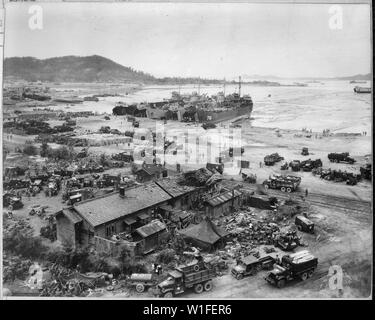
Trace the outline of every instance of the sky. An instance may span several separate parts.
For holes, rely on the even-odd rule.
[[[85,56],[94,54],[103,56],[123,65],[152,74],[159,77],[170,76],[213,78],[230,78],[239,75],[272,75],[284,77],[327,77],[344,76],[371,72],[371,21],[369,5],[342,5],[342,28],[332,30],[328,24],[333,14],[329,12],[331,5],[317,4],[290,4],[206,3],[153,3],[63,3],[39,3],[43,11],[43,29],[32,30],[29,26],[29,20],[32,15],[27,12],[33,3],[10,3],[6,7],[4,57],[21,56],[32,56],[38,58],[45,58],[69,55]]]

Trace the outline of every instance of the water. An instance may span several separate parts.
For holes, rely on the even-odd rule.
[[[275,87],[255,86],[243,84],[241,90],[241,94],[249,94],[255,102],[252,115],[254,119],[252,123],[255,126],[298,130],[305,128],[320,132],[324,129],[329,129],[333,132],[359,133],[366,131],[371,135],[371,124],[372,114],[370,94],[355,94],[352,89],[358,84],[351,84],[347,81],[322,81],[325,83],[308,83],[308,87],[291,87],[285,86]],[[111,113],[115,103],[120,101],[128,103],[133,103],[157,101],[170,98],[172,91],[178,91],[179,87],[171,85],[165,86],[153,85],[122,97],[102,97],[98,103],[89,101],[69,107],[68,111],[85,111],[89,110],[100,113]],[[210,86],[200,86],[200,93],[212,95],[224,90],[222,85],[212,85]],[[198,90],[198,85],[188,85],[180,88],[180,93],[190,93]],[[238,92],[238,85],[226,85],[226,94]],[[372,83],[360,84],[358,85],[370,87]],[[66,109],[60,105],[56,109]],[[290,84],[294,81],[290,81],[283,84]]]

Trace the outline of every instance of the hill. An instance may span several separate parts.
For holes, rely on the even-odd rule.
[[[68,56],[45,59],[38,59],[31,57],[18,57],[6,58],[4,61],[4,78],[20,79],[30,81],[72,82],[118,82],[122,81],[129,82],[153,82],[157,79],[148,74],[121,65],[101,56],[94,55],[85,57],[73,56]]]

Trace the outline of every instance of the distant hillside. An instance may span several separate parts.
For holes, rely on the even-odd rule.
[[[94,55],[85,57],[73,56],[68,56],[45,59],[42,60],[31,57],[18,57],[6,58],[4,61],[4,74],[5,78],[20,79],[30,81],[72,82],[117,82],[121,81],[138,82],[152,82],[156,80],[153,76],[121,65],[101,56]]]
[[[336,78],[336,79],[341,80],[371,80],[372,78],[371,74],[369,73],[367,74],[359,74],[351,76],[341,77]]]

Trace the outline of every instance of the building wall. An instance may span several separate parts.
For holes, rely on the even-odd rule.
[[[207,213],[209,217],[217,217],[229,214],[231,212],[232,208],[237,209],[241,206],[241,201],[240,197],[238,197],[233,201],[231,200],[217,206],[213,207],[208,205],[206,208],[206,213]]]
[[[75,247],[76,245],[76,237],[75,226],[69,219],[64,216],[60,214],[58,217],[57,222],[57,239],[61,244],[70,246]]]

